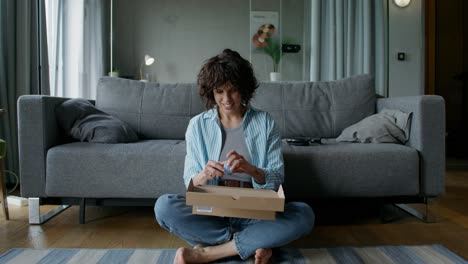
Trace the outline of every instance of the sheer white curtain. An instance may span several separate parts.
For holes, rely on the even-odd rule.
[[[104,13],[104,0],[46,0],[47,33],[50,76],[50,87],[51,95],[75,98],[82,98],[95,99],[96,95],[96,86],[99,79],[105,73],[104,57],[105,22]]]
[[[381,95],[386,95],[386,45],[386,0],[312,0],[311,7],[311,44],[310,77],[311,81],[332,80],[343,78],[358,74],[369,73],[375,76],[376,92]]]

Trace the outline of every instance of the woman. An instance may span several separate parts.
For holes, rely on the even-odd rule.
[[[277,126],[268,113],[253,108],[249,104],[258,85],[251,64],[234,51],[227,49],[220,54],[207,60],[198,75],[199,94],[204,100],[208,110],[192,118],[186,132],[187,151],[185,160],[184,179],[186,187],[192,179],[195,186],[206,184],[251,187],[258,189],[266,189],[277,190],[284,179],[284,171],[281,150],[281,139]],[[314,215],[312,210],[307,204],[298,202],[286,203],[284,212],[278,213],[275,221],[196,215],[192,214],[192,208],[186,205],[185,196],[168,194],[160,197],[157,201],[155,207],[156,218],[161,226],[188,242],[194,248],[179,248],[173,263],[203,263],[231,256],[239,255],[243,260],[255,254],[255,263],[267,263],[272,255],[272,248],[285,245],[311,232],[314,222]],[[229,167],[231,173],[240,180],[225,180],[228,176],[224,168]]]

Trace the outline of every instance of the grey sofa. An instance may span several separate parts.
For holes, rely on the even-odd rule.
[[[361,197],[412,198],[423,202],[444,192],[444,160],[445,108],[443,99],[438,96],[419,96],[395,98],[376,98],[372,76],[362,75],[342,80],[326,82],[295,82],[261,83],[252,102],[252,106],[269,112],[276,121],[284,138],[299,137],[322,137],[324,144],[312,146],[293,146],[283,142],[283,152],[285,164],[285,179],[284,187],[287,197],[294,199]],[[37,208],[42,204],[81,204],[84,219],[84,204],[104,204],[114,201],[132,201],[149,199],[148,205],[164,193],[185,193],[185,187],[182,178],[185,153],[184,133],[190,119],[205,109],[197,93],[196,83],[174,84],[152,83],[117,78],[103,77],[98,84],[95,104],[97,108],[127,123],[138,133],[139,142],[124,144],[102,144],[81,142],[68,138],[60,128],[55,117],[55,108],[68,98],[31,95],[19,97],[18,104],[21,196],[30,198],[30,223],[40,223],[48,219],[41,217]],[[370,144],[337,142],[333,141],[345,128],[385,108],[413,112],[409,140],[406,144]]]

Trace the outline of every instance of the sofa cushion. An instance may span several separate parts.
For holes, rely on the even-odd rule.
[[[359,75],[336,81],[310,82],[299,82],[261,83],[252,102],[254,107],[267,111],[272,115],[280,128],[281,134],[283,138],[304,137],[335,138],[347,127],[375,113],[375,102],[376,100],[373,77],[369,75]]]
[[[191,118],[196,115],[204,111],[204,106],[199,96],[196,83],[178,83],[172,84],[145,82],[116,78],[104,77],[99,80],[97,90],[96,107],[122,120],[130,125],[137,133],[141,139],[184,139],[186,129]]]
[[[151,140],[125,144],[100,144],[76,142],[57,146],[50,149],[47,154],[46,169],[46,192],[47,196],[101,198],[155,198],[167,193],[185,193],[185,187],[182,178],[185,154],[185,142],[176,140]]]
[[[182,178],[185,154],[185,142],[177,140],[150,140],[127,144],[112,144],[72,143],[51,148],[47,154],[46,194],[50,196],[79,197],[126,198],[154,198],[166,193],[186,193]],[[369,144],[337,143],[306,147],[298,146],[291,146],[284,142],[282,146],[285,164],[285,195],[290,198],[334,197],[371,197],[417,195],[419,191],[419,158],[416,149],[396,144]]]
[[[408,141],[409,135],[409,130],[411,119],[411,113],[405,113],[398,110],[384,109],[383,111],[368,117],[353,125],[345,129],[336,140],[339,141],[353,142],[368,143],[399,143],[404,144]]]
[[[95,114],[89,115],[80,120],[76,121],[70,132],[72,137],[78,139],[82,142],[103,143],[127,143],[134,142],[138,140],[136,133],[126,124],[120,120],[112,116],[102,113],[100,114]]]
[[[55,113],[59,124],[69,136],[72,128],[76,121],[82,119],[88,115],[92,114],[103,113],[100,111],[89,101],[84,99],[79,98],[77,99],[70,99],[65,101],[58,105],[55,109]]]
[[[369,75],[359,75],[336,81],[310,82],[261,82],[253,98],[252,105],[257,108],[269,112],[278,124],[283,137],[314,137],[335,138],[341,133],[343,129],[375,113],[375,93],[373,77]],[[143,82],[118,78],[104,77],[98,82],[96,104],[97,108],[117,117],[130,125],[142,139],[184,139],[186,129],[191,118],[205,110],[204,105],[198,94],[198,89],[196,83],[180,83],[172,84]]]
[[[286,197],[293,198],[336,197],[372,197],[418,195],[419,191],[419,157],[416,149],[397,144],[366,144],[344,143],[333,143],[314,146],[291,146],[283,142],[283,151],[285,166],[285,182],[284,186]]]
[[[124,143],[133,142],[138,140],[136,133],[126,124],[120,120],[104,112],[99,110],[90,102],[84,99],[70,99],[57,106],[55,112],[60,125],[68,135],[83,142],[104,143]]]

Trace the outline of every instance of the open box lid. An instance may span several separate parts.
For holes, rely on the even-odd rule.
[[[194,186],[192,180],[191,180],[186,193],[186,205],[199,205],[226,208],[271,211],[283,212],[284,210],[285,198],[283,189],[281,184],[277,192],[270,190],[219,186],[209,185]]]

